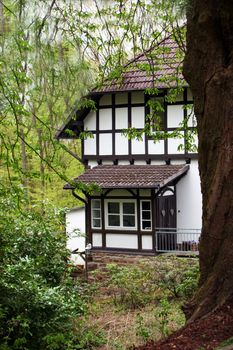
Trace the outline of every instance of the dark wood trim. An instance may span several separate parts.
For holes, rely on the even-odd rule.
[[[190,153],[186,154],[185,153],[181,154],[157,154],[153,155],[153,154],[147,156],[142,154],[138,155],[133,155],[133,159],[134,161],[139,160],[144,160],[146,164],[147,159],[154,160],[162,160],[166,161],[168,158],[172,160],[184,160],[184,161],[189,158],[192,159],[198,159],[198,154],[196,153]],[[102,161],[106,160],[114,162],[116,158],[116,156],[106,155],[99,156],[93,155],[92,155],[85,156],[84,161],[93,160],[97,161],[96,162],[100,159],[102,159]],[[118,155],[117,157],[118,161],[121,160],[125,160],[130,162],[132,159],[132,155],[131,157],[127,155]]]
[[[75,189],[72,189],[72,195],[86,205],[87,203],[87,201],[86,200],[75,193]]]
[[[115,156],[116,150],[115,140],[116,130],[116,120],[115,103],[115,94],[112,94],[112,155]]]
[[[89,196],[88,199],[87,197],[88,202],[86,206],[86,242],[87,244],[90,243],[92,244],[94,242],[92,242],[91,225],[91,201]]]
[[[96,114],[96,156],[99,156],[99,105],[97,101],[97,104],[96,109],[97,107]]]
[[[131,128],[132,124],[132,117],[131,100],[131,93],[128,93],[128,128]],[[128,139],[128,158],[130,158],[132,154],[132,146],[131,141],[132,140]]]
[[[120,104],[116,104],[115,102],[115,108],[126,108],[128,107],[128,103]],[[131,106],[134,107],[143,107],[145,105],[144,102],[139,102],[141,103],[132,103]],[[102,109],[108,109],[112,107],[112,105],[100,105],[99,108]],[[115,93],[114,95],[116,95]]]
[[[156,251],[156,239],[155,235],[156,219],[156,197],[155,190],[153,189],[151,189],[151,205],[152,221],[152,242],[153,250]]]
[[[102,247],[106,248],[106,239],[105,222],[105,212],[104,201],[104,197],[102,194],[101,199],[101,213],[102,229],[101,231],[102,235]]]
[[[164,96],[164,110],[165,108],[164,115],[164,131],[167,132],[168,132],[168,123],[167,119],[168,115],[167,110],[167,103],[165,97],[166,95],[167,97],[167,91],[166,89]],[[168,142],[167,137],[164,141],[164,154],[168,155]]]
[[[141,228],[141,214],[140,216],[141,211],[140,204],[139,189],[137,189],[137,204],[136,202],[137,208],[136,206],[137,214],[137,221],[138,233],[139,231],[138,236],[138,250],[142,251],[142,245]]]

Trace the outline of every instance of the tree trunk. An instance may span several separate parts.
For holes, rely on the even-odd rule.
[[[184,64],[184,75],[191,88],[194,98],[194,107],[197,118],[199,142],[199,167],[203,200],[203,226],[200,244],[200,267],[201,273],[199,289],[188,308],[187,316],[193,320],[206,314],[233,297],[233,4],[232,0],[192,0],[192,6],[188,8],[187,25],[187,52]]]

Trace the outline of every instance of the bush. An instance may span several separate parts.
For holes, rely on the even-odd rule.
[[[153,259],[142,261],[137,265],[120,266],[115,264],[111,264],[107,266],[109,279],[108,286],[111,290],[114,297],[115,304],[121,306],[134,309],[143,306],[152,301],[158,301],[165,296],[175,298],[181,298],[186,299],[191,297],[197,288],[199,276],[198,259],[182,258],[174,256],[158,256]]]
[[[142,265],[137,265],[121,266],[114,264],[107,265],[109,277],[109,288],[113,290],[115,304],[118,305],[133,309],[143,306],[149,302],[154,299],[154,291],[156,290],[156,286],[151,279],[150,270],[142,268]]]
[[[81,317],[86,314],[86,307],[82,293],[82,286],[74,283],[67,268],[68,252],[66,248],[66,239],[63,228],[63,216],[55,210],[50,209],[47,213],[42,215],[34,210],[19,210],[17,200],[5,196],[2,190],[0,198],[0,350],[14,349],[33,350],[64,349],[68,350],[81,348],[91,350],[91,346],[79,330],[82,325]]]

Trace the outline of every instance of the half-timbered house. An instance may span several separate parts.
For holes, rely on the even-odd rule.
[[[191,91],[179,73],[176,77],[180,63],[176,56],[177,44],[169,38],[164,40],[158,45],[159,49],[166,47],[165,53],[158,52],[160,66],[152,71],[141,68],[155,62],[156,53],[152,61],[146,53],[139,55],[126,66],[120,81],[105,82],[102,87],[92,90],[88,96],[95,104],[95,110],[88,106],[74,110],[58,133],[57,138],[79,138],[82,134],[82,161],[85,165],[85,172],[74,180],[87,185],[95,183],[99,188],[90,195],[84,191],[85,209],[77,211],[76,221],[80,217],[86,236],[86,243],[91,243],[92,251],[145,254],[153,254],[166,251],[188,251],[197,249],[201,220],[202,201],[198,168],[198,155],[194,148],[190,148],[186,136],[195,126],[195,118],[191,111],[192,101]],[[151,114],[150,100],[157,101],[163,107],[158,110],[160,126],[153,129],[153,123],[148,118]],[[169,97],[177,86],[177,78],[183,85],[172,101]],[[131,127],[141,137],[128,137],[126,130]],[[71,189],[76,197],[74,186],[67,184],[64,189]],[[146,133],[145,126],[151,123],[151,134]],[[155,140],[156,133],[162,137]],[[77,248],[80,242],[75,237]],[[163,137],[164,131],[168,137]],[[175,133],[179,127],[179,134]],[[194,136],[193,143],[197,142]]]

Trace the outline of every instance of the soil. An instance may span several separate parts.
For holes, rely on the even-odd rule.
[[[204,350],[212,350],[216,348],[220,343],[227,339],[231,338],[233,335],[233,302],[224,305],[220,308],[209,314],[205,317],[188,324],[184,327],[171,335],[166,339],[162,341],[156,343],[150,342],[143,346],[138,347],[134,350]]]

